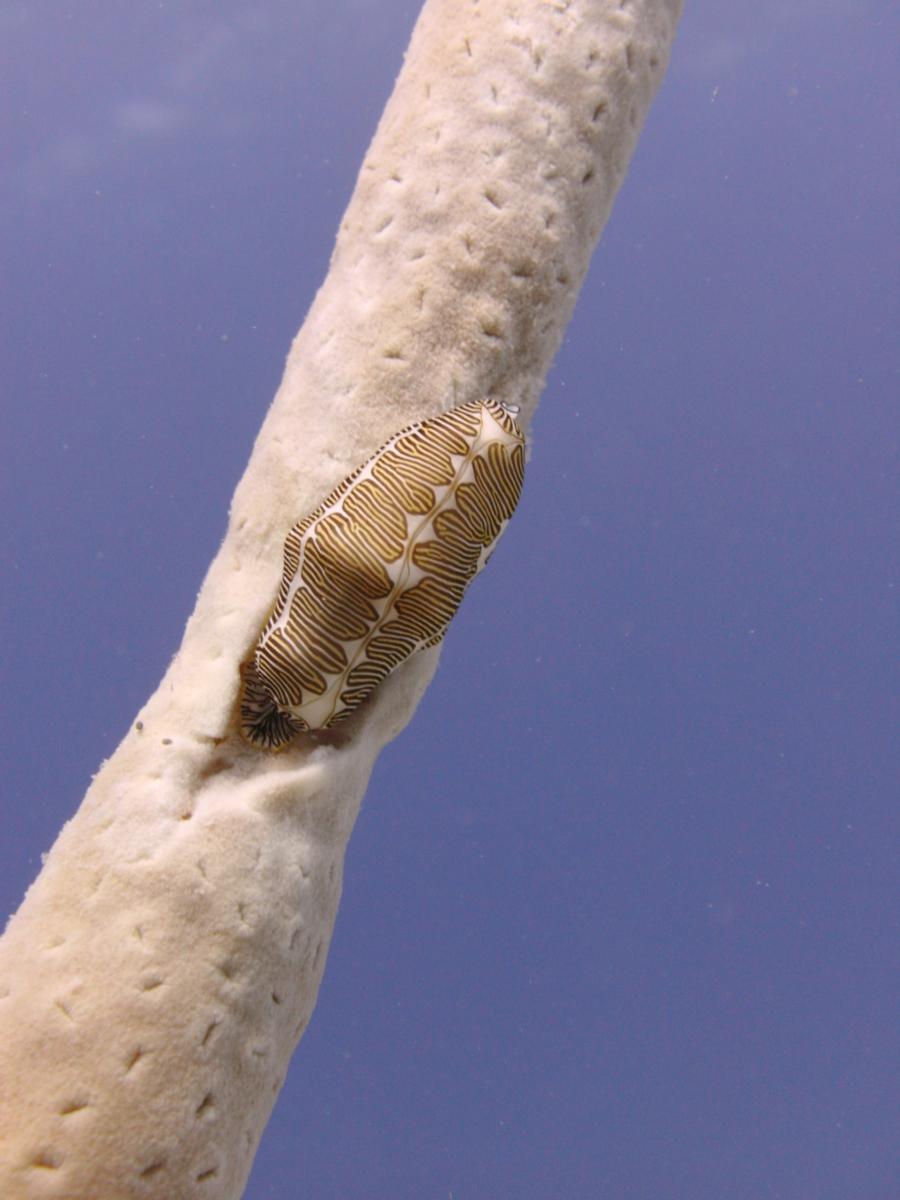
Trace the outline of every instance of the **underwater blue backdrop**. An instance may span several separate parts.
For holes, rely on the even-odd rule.
[[[898,6],[879,0],[688,0],[674,55],[542,400],[521,510],[448,634],[439,673],[410,728],[381,757],[349,850],[341,908],[321,995],[258,1156],[246,1196],[484,1200],[893,1200],[900,1192],[898,1160],[897,659]],[[406,0],[131,3],[0,2],[2,333],[3,684],[0,909],[12,912],[59,829],[165,669],[224,528],[227,506],[295,333],[325,271],[336,227],[418,11]]]

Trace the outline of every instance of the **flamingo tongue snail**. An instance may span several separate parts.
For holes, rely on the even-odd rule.
[[[297,732],[330,728],[342,721],[395,669],[414,652],[439,643],[471,580],[481,570],[516,507],[524,475],[524,439],[512,408],[491,400],[477,400],[401,430],[329,495],[320,507],[292,527],[285,541],[283,575],[277,598],[250,660],[242,666],[241,729],[248,741],[265,750],[283,749]]]

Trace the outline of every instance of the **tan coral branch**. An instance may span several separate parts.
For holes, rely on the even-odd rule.
[[[240,1196],[260,1135],[315,1003],[340,893],[344,850],[377,752],[406,724],[435,666],[436,652],[416,654],[356,715],[343,745],[295,748],[276,758],[249,749],[235,733],[239,672],[275,594],[286,530],[402,425],[486,394],[533,409],[667,59],[681,0],[428,0],[341,226],[328,276],[291,351],[283,380],[234,498],[228,530],[168,674],[61,834],[0,944],[0,1192],[6,1200]]]

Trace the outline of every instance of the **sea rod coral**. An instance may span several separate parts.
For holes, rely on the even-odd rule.
[[[283,379],[233,499],[228,527],[171,667],[63,830],[0,942],[0,1193],[5,1200],[240,1197],[265,1123],[314,1006],[340,895],[344,851],[379,749],[405,727],[436,665],[436,647],[413,653],[329,739],[301,735],[278,755],[259,750],[240,735],[240,672],[276,599],[286,532],[398,429],[481,397],[520,408],[519,423],[527,425],[669,54],[681,0],[428,0],[340,227],[329,273],[289,354]]]

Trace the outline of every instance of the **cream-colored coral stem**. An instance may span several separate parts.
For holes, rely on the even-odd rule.
[[[341,746],[300,745],[277,757],[244,746],[235,730],[239,672],[274,598],[286,530],[399,427],[466,400],[487,395],[520,404],[529,418],[668,57],[681,0],[428,0],[339,231],[330,271],[291,350],[282,382],[234,498],[226,538],[208,573],[181,646],[167,674],[63,831],[0,943],[0,1194],[4,1200],[235,1197],[242,1193],[260,1135],[313,1008],[339,899],[344,850],[376,754],[407,722],[435,664],[435,651],[414,656],[355,717]]]

